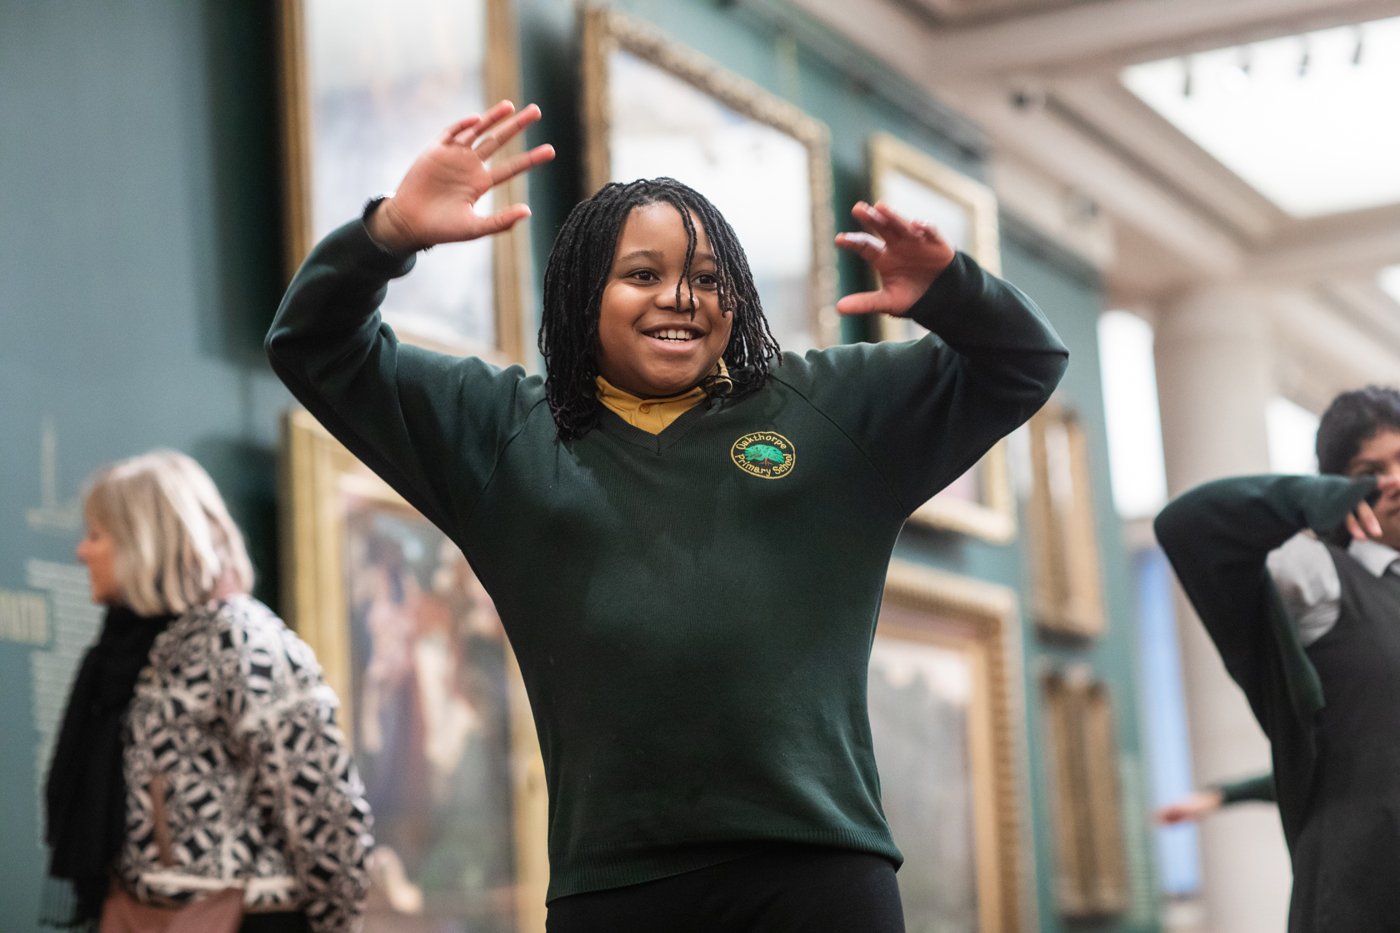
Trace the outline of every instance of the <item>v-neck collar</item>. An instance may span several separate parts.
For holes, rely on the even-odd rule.
[[[673,446],[694,428],[701,417],[715,405],[716,399],[707,398],[680,415],[660,433],[653,434],[633,425],[605,406],[600,405],[598,429],[629,443],[658,453]]]

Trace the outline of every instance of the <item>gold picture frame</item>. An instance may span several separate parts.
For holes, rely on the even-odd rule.
[[[991,188],[887,133],[874,133],[869,143],[872,198],[888,204],[896,211],[910,218],[935,224],[951,245],[970,256],[985,269],[995,275],[1001,273],[1000,242],[997,197]],[[881,340],[907,340],[924,332],[911,321],[882,314],[877,318]]]
[[[582,67],[585,182],[589,195],[612,181],[667,174],[692,185],[716,203],[744,242],[774,332],[785,349],[803,350],[840,343],[839,319],[835,310],[836,277],[829,131],[821,121],[689,48],[671,41],[650,26],[605,7],[589,7],[582,12]],[[655,162],[635,153],[656,151],[634,146],[623,153],[632,169],[626,179],[617,178],[615,133],[625,133],[627,124],[614,117],[613,92],[635,95],[676,124],[666,129],[687,144],[669,149]],[[746,159],[743,172],[719,181],[681,162],[685,153],[706,149],[707,163],[722,164],[728,150],[710,137],[699,143],[684,134],[709,132],[697,122],[682,126],[694,113],[726,114],[724,134],[738,134],[776,157]],[[759,201],[737,191],[744,185],[772,193],[767,206],[781,216],[768,218],[761,235],[750,229],[748,204]],[[643,80],[612,81],[613,69],[626,67],[648,72]],[[789,311],[786,297],[800,287],[806,294]],[[626,106],[624,116],[644,108]]]
[[[1107,687],[1083,670],[1048,672],[1041,682],[1053,803],[1056,860],[1055,885],[1058,910],[1068,918],[1089,918],[1110,916],[1128,910],[1130,898],[1122,820],[1122,805],[1117,743],[1111,697]]]
[[[284,235],[286,274],[289,279],[318,239],[346,220],[370,197],[392,187],[430,138],[454,120],[502,99],[519,100],[520,84],[515,18],[511,0],[473,0],[437,9],[437,15],[450,17],[479,8],[481,66],[463,82],[481,87],[481,95],[468,106],[452,96],[452,70],[422,79],[445,98],[449,110],[422,124],[406,119],[398,132],[412,136],[401,139],[382,129],[392,153],[390,175],[373,171],[381,190],[360,190],[359,182],[339,182],[334,195],[334,217],[320,224],[316,222],[318,87],[310,50],[322,44],[307,8],[317,0],[278,0],[278,64],[281,101]],[[409,278],[421,280],[425,298],[410,295],[402,307],[394,308],[393,289],[383,312],[402,340],[445,352],[480,356],[498,364],[533,364],[528,310],[533,304],[528,226],[523,222],[488,241],[444,246],[420,256],[419,269]],[[478,318],[477,327],[489,319],[489,339],[468,334],[463,322],[423,302],[452,301],[472,303],[483,287],[454,280],[453,265],[481,267],[491,289],[490,307],[461,316]],[[392,31],[374,28],[412,17],[401,5],[378,0],[359,0],[360,11],[337,7],[336,23],[364,22],[368,34],[358,38],[370,48]],[[391,50],[374,59],[388,71],[405,58],[441,56],[443,37],[450,32],[427,22],[420,27],[436,45],[417,56],[394,55],[403,50]],[[527,198],[526,179],[520,175],[491,193],[497,203],[524,202]],[[363,95],[376,99],[392,81],[384,76],[364,77]],[[516,137],[495,158],[507,158],[524,150],[522,138]],[[338,125],[359,125],[370,121],[342,119]],[[453,284],[449,289],[438,288],[437,278]],[[462,262],[463,251],[473,251],[471,262]],[[344,151],[359,153],[362,147],[348,145]],[[366,12],[380,16],[378,24]]]
[[[547,836],[548,805],[544,769],[523,680],[488,599],[456,547],[327,432],[310,414],[297,408],[283,418],[280,470],[284,616],[316,653],[326,681],[342,701],[338,717],[357,757],[372,805],[378,806],[374,768],[366,768],[371,734],[385,763],[383,771],[407,827],[429,835],[420,862],[427,863],[461,841],[445,832],[497,841],[470,871],[508,873],[510,890],[498,886],[480,894],[419,888],[413,876],[414,860],[394,850],[392,813],[375,812],[379,851],[372,869],[371,911],[380,910],[389,924],[404,914],[481,910],[483,902],[508,900],[518,933],[544,933],[548,871]],[[458,801],[499,801],[504,797],[509,806],[478,807],[481,817],[468,832],[437,827],[420,814],[450,813],[457,822],[473,814]],[[386,526],[423,545],[415,557],[403,546],[391,557],[374,557],[374,536],[366,531]],[[428,738],[396,741],[392,733],[404,715],[416,716],[414,728],[398,727],[398,734]],[[410,691],[399,715],[391,702]],[[454,781],[467,787],[467,793],[450,796]],[[476,734],[463,729],[462,723],[479,723]],[[397,571],[380,574],[389,559]],[[410,776],[421,772],[428,777],[415,784]]]
[[[897,560],[890,564],[872,655],[870,682],[871,720],[886,816],[907,860],[899,873],[905,913],[912,930],[923,916],[944,921],[954,917],[984,933],[1018,933],[1033,904],[1026,901],[1024,882],[1033,875],[1031,850],[1025,839],[1022,778],[1025,753],[1019,616],[1014,592],[1006,588]],[[964,838],[970,851],[949,852],[949,839]]]
[[[999,234],[996,196],[990,188],[887,133],[872,134],[869,144],[872,199],[885,202],[904,216],[935,223],[955,247],[967,253],[989,272],[1000,274]],[[972,535],[994,543],[1008,543],[1016,537],[1016,506],[1007,464],[1007,450],[1004,440],[995,445],[969,473],[915,511],[910,520],[920,525]],[[927,332],[909,320],[879,314],[874,321],[881,340],[906,340],[915,338]]]
[[[1101,570],[1086,433],[1074,410],[1053,399],[1027,423],[1032,478],[1028,511],[1033,575],[1033,614],[1036,624],[1048,633],[1082,639],[1101,636],[1106,629]]]

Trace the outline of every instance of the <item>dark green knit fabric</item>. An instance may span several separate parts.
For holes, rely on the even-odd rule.
[[[314,416],[461,546],[500,611],[528,689],[548,777],[551,898],[658,878],[724,860],[757,841],[782,840],[842,846],[901,860],[883,817],[866,707],[868,658],[890,553],[905,517],[1043,404],[1064,371],[1068,353],[1031,301],[960,254],[919,303],[914,316],[947,341],[845,346],[802,356],[786,353],[766,388],[742,401],[708,400],[653,436],[604,411],[599,428],[579,440],[558,444],[539,377],[400,344],[376,313],[388,278],[408,272],[412,262],[383,255],[357,221],[333,233],[313,251],[287,291],[267,342],[273,367]]]
[[[1273,774],[1265,773],[1236,781],[1214,785],[1222,794],[1222,805],[1229,805],[1244,802],[1254,802],[1277,803],[1277,794]]]
[[[1219,480],[1197,487],[1168,504],[1154,521],[1156,535],[1232,678],[1242,689],[1271,745],[1277,800],[1287,840],[1292,847],[1303,824],[1313,785],[1317,755],[1315,720],[1324,703],[1321,681],[1299,640],[1266,567],[1268,553],[1305,528],[1326,535],[1340,527],[1349,513],[1377,487],[1374,479],[1327,476],[1252,476]]]

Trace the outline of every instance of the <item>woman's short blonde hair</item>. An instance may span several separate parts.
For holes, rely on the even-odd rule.
[[[209,599],[217,589],[229,592],[248,592],[253,585],[253,571],[242,537],[211,478],[195,460],[175,451],[157,450],[103,467],[92,478],[85,502],[85,515],[113,540],[114,574],[126,604],[142,616],[182,612]]]

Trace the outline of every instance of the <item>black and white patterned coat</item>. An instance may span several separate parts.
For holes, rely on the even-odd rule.
[[[248,910],[305,910],[316,933],[341,933],[360,929],[368,885],[365,858],[372,845],[371,815],[343,733],[336,723],[337,696],[324,682],[313,652],[264,605],[248,596],[236,596],[187,611],[156,639],[127,714],[124,763],[127,786],[127,838],[117,869],[127,887],[148,903],[175,905],[230,886],[243,886]]]

